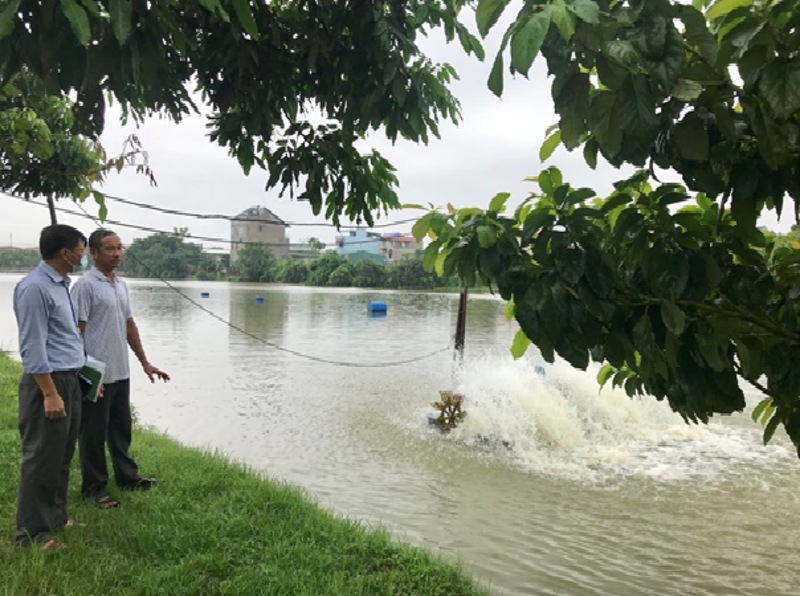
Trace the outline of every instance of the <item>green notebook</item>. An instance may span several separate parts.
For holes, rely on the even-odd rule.
[[[97,401],[102,383],[106,364],[88,355],[86,362],[79,372],[78,375],[84,399],[94,402]]]

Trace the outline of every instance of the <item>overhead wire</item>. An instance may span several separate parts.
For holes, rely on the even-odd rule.
[[[350,368],[379,368],[399,366],[422,361],[449,350],[450,345],[428,352],[419,356],[395,361],[375,363],[344,361],[326,358],[304,353],[269,341],[254,334],[228,320],[209,309],[162,277],[154,275],[152,276],[157,279],[188,302],[218,321],[232,329],[258,342],[277,350],[294,356],[303,359],[319,363]],[[99,229],[103,228],[98,219],[88,213],[80,203],[75,203],[83,212],[84,216],[92,220]],[[143,268],[152,274],[152,270],[140,260],[136,259]]]
[[[289,243],[282,243],[236,240],[225,238],[191,234],[187,234],[186,239],[199,240],[234,245],[254,245],[270,247],[286,247]],[[102,223],[126,228],[160,234],[175,235],[175,230],[171,231],[135,224],[131,224],[111,219],[107,219]],[[74,203],[81,209],[82,213],[74,210],[56,206],[54,210],[78,217],[86,218],[94,221],[96,218],[87,212],[80,203]],[[48,207],[47,203],[24,198],[10,193],[2,192],[4,196],[30,204],[42,207]],[[379,238],[364,240],[357,240],[352,242],[348,242],[348,246],[367,244],[373,244],[381,240]]]
[[[168,208],[132,200],[108,194],[102,193],[106,199],[128,205],[167,214],[200,219],[212,219],[232,221],[241,221],[274,225],[285,225],[291,227],[338,227],[333,224],[326,222],[286,222],[270,219],[239,215],[233,216],[223,214],[201,213]],[[387,228],[417,221],[418,218],[407,218],[400,220],[373,225],[368,227],[375,229]],[[362,225],[340,225],[338,229],[355,229],[367,227]]]

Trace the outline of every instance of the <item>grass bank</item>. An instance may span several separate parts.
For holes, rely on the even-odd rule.
[[[136,431],[134,451],[143,469],[163,480],[151,493],[123,493],[119,510],[99,510],[80,501],[79,494],[79,470],[74,466],[71,485],[71,515],[87,525],[60,533],[59,539],[68,547],[55,553],[35,548],[21,549],[12,545],[20,453],[16,419],[16,385],[21,371],[19,365],[0,353],[0,571],[0,595],[180,594],[353,595],[451,595],[485,594],[470,577],[456,566],[415,547],[392,541],[385,532],[366,528],[355,522],[338,518],[313,504],[297,489],[268,480],[224,459],[185,447],[152,431]]]

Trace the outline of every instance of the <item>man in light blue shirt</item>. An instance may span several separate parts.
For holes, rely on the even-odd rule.
[[[115,274],[121,262],[122,246],[120,238],[111,230],[99,229],[90,234],[89,247],[95,265],[76,282],[72,294],[78,313],[79,327],[82,332],[87,353],[105,363],[105,371],[103,380],[104,396],[95,402],[84,401],[79,442],[83,496],[100,507],[109,509],[119,505],[107,492],[108,475],[105,452],[107,444],[117,485],[124,489],[147,490],[155,484],[155,479],[141,476],[136,462],[129,453],[132,437],[130,399],[130,374],[128,352],[129,345],[152,382],[156,377],[167,382],[170,377],[148,361],[132,314],[126,282]]]
[[[62,544],[49,537],[50,533],[75,523],[68,519],[67,496],[70,463],[74,453],[80,422],[82,397],[77,374],[85,362],[85,354],[77,324],[77,314],[70,298],[68,273],[81,264],[87,239],[75,228],[65,225],[51,225],[41,231],[39,246],[43,261],[15,286],[13,304],[19,330],[19,346],[24,372],[19,385],[19,428],[22,445],[22,462],[18,495],[16,543],[24,546],[36,541],[48,549],[58,549]]]

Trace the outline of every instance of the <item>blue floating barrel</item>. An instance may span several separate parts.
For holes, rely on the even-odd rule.
[[[542,376],[543,378],[545,375],[545,369],[544,367],[540,365],[536,365],[534,368],[534,372],[538,375]]]
[[[258,304],[263,304],[264,302],[264,297],[262,296],[258,296],[255,298],[255,302]]]
[[[367,304],[367,311],[372,314],[379,313],[385,314],[388,309],[387,302],[372,301]]]
[[[201,296],[202,298],[206,298],[210,297],[210,293],[208,292],[201,292]]]

